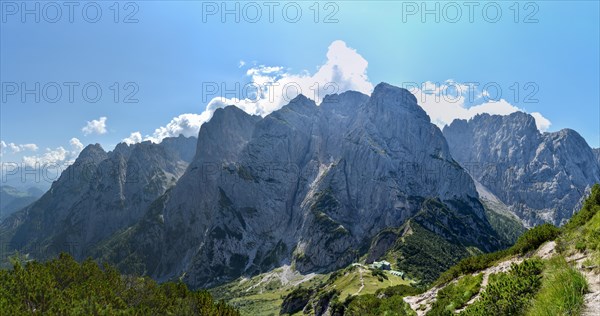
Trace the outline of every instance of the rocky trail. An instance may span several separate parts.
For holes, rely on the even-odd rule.
[[[361,268],[359,268],[359,272],[361,285],[357,292],[356,291],[355,295],[359,295],[362,290],[363,290],[364,286],[363,269]]]
[[[484,291],[488,284],[490,275],[509,271],[513,263],[518,264],[522,262],[526,257],[513,257],[486,269],[475,273],[472,275],[484,274],[479,292],[460,309],[456,310],[456,313],[459,313],[478,300],[480,295]],[[426,292],[419,295],[404,298],[404,301],[408,303],[413,310],[420,316],[426,315],[431,308],[432,304],[436,301],[437,294],[439,290],[446,286],[446,285],[435,287]],[[555,252],[556,243],[553,241],[543,244],[536,252],[534,256],[538,256],[544,259],[550,258]],[[452,281],[452,283],[456,283],[461,278],[459,278]],[[595,316],[596,314],[590,314]]]
[[[586,255],[577,254],[568,258],[567,260],[572,263],[586,278],[588,283],[588,292],[584,296],[584,306],[581,315],[584,316],[595,316],[600,315],[600,274],[597,273],[599,267],[595,266],[586,266],[584,262],[589,257]]]
[[[595,272],[587,271],[584,274],[588,281],[588,291],[590,292],[584,295],[584,307],[582,311],[582,316],[596,316],[600,314],[600,275],[593,273]]]
[[[416,296],[406,297],[404,299],[419,316],[425,315],[430,310],[432,305],[436,300],[437,294],[439,290],[447,285],[435,287],[426,292]],[[473,274],[474,275],[483,274],[483,278],[480,291],[461,309],[457,310],[458,313],[475,302],[488,284],[489,276],[493,274],[509,271],[513,262],[517,264],[523,261],[523,258],[513,258],[502,262],[494,266]],[[454,280],[451,282],[455,283],[461,278]]]

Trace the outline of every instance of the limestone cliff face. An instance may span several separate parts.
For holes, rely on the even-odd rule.
[[[193,286],[215,285],[243,275],[265,271],[288,262],[301,272],[328,271],[345,266],[367,251],[373,237],[386,227],[398,227],[421,211],[418,221],[441,235],[450,234],[465,245],[472,245],[484,250],[496,249],[500,243],[487,222],[473,181],[461,166],[453,160],[444,137],[408,91],[383,83],[377,86],[370,97],[356,92],[327,96],[320,106],[300,95],[281,109],[263,118],[249,115],[233,106],[217,110],[210,122],[204,124],[200,130],[196,155],[185,173],[174,187],[152,204],[144,219],[130,231],[114,237],[105,247],[110,250],[101,254],[106,260],[123,264],[133,258],[141,263],[142,271],[162,280],[180,277]],[[445,229],[439,224],[448,218],[459,219],[473,229]]]
[[[67,251],[79,258],[88,256],[90,248],[119,230],[135,224],[145,213],[151,203],[173,185],[184,172],[194,155],[196,138],[166,138],[160,145],[146,142],[133,145],[119,144],[114,151],[107,153],[98,144],[87,146],[72,165],[68,167],[52,185],[49,191],[36,202],[2,222],[3,242],[8,243],[10,249],[18,249],[23,252],[27,252],[38,258],[44,258],[55,255],[61,251]]]
[[[577,209],[578,203],[593,184],[600,182],[600,169],[597,156],[580,135],[575,131],[567,129],[552,133],[541,134],[537,129],[533,117],[520,111],[506,116],[492,115],[479,115],[469,121],[457,120],[443,130],[453,156],[474,178],[486,187],[516,214],[529,226],[547,222],[558,224],[564,223]]]

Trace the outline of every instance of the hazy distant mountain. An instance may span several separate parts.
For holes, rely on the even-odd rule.
[[[132,228],[124,231],[99,247],[97,255],[116,263],[123,269],[147,273],[161,280],[181,277],[195,287],[225,282],[244,274],[255,274],[289,262],[300,272],[333,270],[347,265],[368,252],[375,258],[384,255],[393,245],[377,243],[377,249],[369,250],[374,237],[388,228],[400,227],[409,221],[460,249],[446,265],[468,254],[466,247],[476,247],[484,251],[497,250],[503,243],[488,221],[472,179],[452,157],[442,134],[408,91],[382,83],[375,88],[371,97],[355,92],[327,96],[320,106],[301,95],[281,109],[263,118],[252,116],[233,106],[217,110],[212,119],[201,127],[195,159],[176,185],[153,203],[143,220]]]
[[[24,252],[31,252],[33,256],[43,258],[55,255],[58,251],[67,251],[79,258],[87,256],[88,250],[98,242],[119,230],[134,224],[143,216],[152,202],[174,184],[186,169],[195,152],[196,138],[186,138],[181,136],[176,138],[167,138],[160,144],[145,142],[133,145],[120,144],[111,152],[105,152],[100,145],[89,145],[81,153],[74,163],[63,172],[58,180],[53,183],[49,191],[33,204],[5,220],[2,224],[0,237],[11,245],[9,249],[18,249]]]
[[[534,118],[530,115],[520,112],[505,116],[482,114],[470,120],[456,120],[443,130],[453,156],[473,177],[487,188],[504,203],[526,223],[531,226],[545,222],[550,222],[558,225],[565,222],[579,208],[581,199],[594,183],[600,182],[600,169],[598,159],[598,149],[594,152],[577,132],[567,129],[551,133],[540,133],[536,127]]]
[[[6,185],[2,185],[0,188],[0,221],[7,217],[13,213],[21,209],[30,204],[39,198],[44,192],[37,188],[32,187],[27,190],[20,190],[14,187]]]

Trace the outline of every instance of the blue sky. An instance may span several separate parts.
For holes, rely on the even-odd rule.
[[[418,93],[435,93],[435,83],[446,84],[450,95],[456,85],[465,89],[467,82],[479,83],[472,100],[430,101],[424,106],[438,126],[453,118],[488,111],[501,113],[519,109],[535,114],[542,130],[555,131],[568,127],[580,132],[592,147],[600,147],[599,55],[599,6],[597,1],[557,1],[532,3],[497,2],[494,6],[482,2],[471,8],[460,2],[453,2],[461,11],[445,2],[415,2],[385,1],[377,2],[355,1],[318,3],[319,17],[313,2],[275,2],[271,23],[267,4],[257,1],[263,15],[256,17],[256,8],[244,2],[230,2],[223,8],[220,2],[136,2],[131,5],[119,4],[118,17],[112,1],[73,7],[72,17],[65,3],[59,2],[61,15],[57,17],[58,8],[43,2],[27,2],[25,10],[39,8],[37,14],[22,15],[21,2],[2,1],[0,40],[0,72],[2,91],[0,136],[4,161],[55,161],[72,159],[83,145],[98,142],[108,149],[129,136],[130,141],[161,138],[178,132],[193,134],[214,108],[229,102],[239,102],[247,111],[264,115],[281,105],[281,100],[245,103],[243,93],[224,95],[228,100],[213,100],[209,111],[204,112],[213,95],[206,87],[243,85],[255,81],[288,83],[297,80],[305,93],[312,80],[321,84],[320,95],[328,78],[340,78],[339,89],[353,88],[368,93],[369,87],[383,81],[393,84],[424,83],[433,89]],[[35,102],[36,93],[22,95],[22,88],[34,89],[37,81],[40,85],[40,102]],[[240,22],[233,13],[221,17],[222,8],[235,10]],[[96,102],[92,102],[98,85],[103,91]],[[439,11],[422,16],[423,9],[435,10],[438,4]],[[72,103],[69,99],[69,85],[74,90]],[[55,96],[56,86],[61,87],[62,96]],[[87,100],[83,97],[82,88],[87,85]],[[298,7],[302,13],[293,24]]]

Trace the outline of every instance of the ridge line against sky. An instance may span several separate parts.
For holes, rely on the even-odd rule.
[[[561,6],[556,3],[539,3],[538,22],[532,24],[514,23],[508,14],[498,23],[460,21],[456,23],[424,23],[416,19],[400,21],[401,2],[389,4],[387,9],[341,1],[336,23],[324,24],[305,19],[297,23],[231,23],[210,19],[203,21],[199,3],[178,3],[163,7],[153,3],[141,3],[137,23],[126,25],[106,22],[95,24],[77,22],[60,24],[26,23],[10,20],[2,25],[0,55],[2,81],[12,83],[52,82],[65,83],[76,79],[81,86],[96,81],[104,90],[104,98],[96,103],[82,101],[42,104],[34,102],[19,102],[18,96],[2,103],[1,112],[0,144],[3,161],[44,162],[71,162],[86,144],[99,143],[110,150],[120,141],[131,143],[179,135],[195,136],[202,123],[208,120],[216,108],[232,103],[252,114],[265,115],[287,103],[281,94],[265,88],[257,102],[229,94],[222,98],[205,91],[211,84],[222,85],[277,82],[281,85],[295,81],[305,95],[319,102],[326,93],[354,90],[369,94],[375,84],[381,81],[408,88],[413,92],[434,123],[441,127],[455,118],[469,118],[478,113],[508,114],[520,109],[534,116],[541,132],[570,128],[580,133],[592,147],[600,147],[600,115],[598,89],[600,68],[598,3],[577,3]],[[112,102],[114,83],[118,83],[119,102]],[[121,102],[135,89],[132,103]],[[40,61],[34,51],[45,51],[45,59]],[[21,117],[27,117],[28,124],[19,124]],[[230,47],[218,44],[223,41],[231,43]],[[275,95],[275,100],[265,100],[268,95]],[[568,20],[568,16],[578,16],[576,21]],[[336,81],[335,87],[325,85]]]

